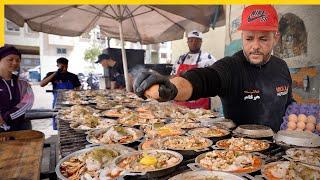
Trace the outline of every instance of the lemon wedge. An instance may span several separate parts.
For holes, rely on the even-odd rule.
[[[162,135],[169,134],[171,133],[171,128],[163,127],[162,127],[158,129],[158,133]]]
[[[157,163],[157,159],[155,157],[148,155],[144,155],[142,159],[140,161],[141,164],[149,166],[154,165]]]

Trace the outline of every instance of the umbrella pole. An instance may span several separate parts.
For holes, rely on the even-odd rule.
[[[123,33],[122,25],[122,21],[120,19],[119,24],[120,36],[121,44],[121,48],[123,64],[124,73],[125,81],[126,91],[129,92],[130,92],[131,88],[128,75],[128,71],[127,60],[126,54],[124,46]]]

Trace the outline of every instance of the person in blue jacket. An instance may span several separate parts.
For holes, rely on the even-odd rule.
[[[53,98],[54,96],[53,103],[53,107],[55,106],[57,98],[57,91],[55,90],[64,89],[80,89],[81,84],[77,76],[77,75],[74,74],[70,72],[68,72],[68,59],[67,59],[63,57],[57,59],[57,64],[58,70],[56,71],[47,73],[46,77],[40,82],[40,86],[43,87],[47,85],[47,84],[51,82],[53,87]],[[57,131],[57,125],[54,117],[53,119],[53,129]]]

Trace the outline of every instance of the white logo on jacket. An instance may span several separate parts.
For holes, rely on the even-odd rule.
[[[244,100],[256,100],[260,99],[260,96],[259,95],[255,96],[252,95],[248,95],[244,97]]]
[[[289,86],[290,85],[280,85],[282,86],[277,86],[276,89],[277,96],[283,96],[288,94]]]
[[[244,100],[253,100],[255,101],[260,99],[261,98],[259,94],[260,92],[260,91],[255,89],[253,90],[246,90],[244,91],[245,97],[244,95]]]

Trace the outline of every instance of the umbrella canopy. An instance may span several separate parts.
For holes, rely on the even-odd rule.
[[[127,90],[129,90],[128,74],[126,56],[123,41],[139,42],[142,44],[151,44],[183,38],[184,32],[196,29],[203,32],[208,32],[213,17],[217,17],[217,25],[222,25],[224,21],[224,14],[222,8],[216,8],[220,6],[198,6],[186,5],[182,6],[176,5],[160,5],[156,6],[142,5],[5,5],[5,17],[22,27],[26,22],[32,30],[52,34],[67,36],[79,36],[85,32],[89,32],[93,28],[99,25],[103,34],[108,37],[117,38],[121,40],[124,71]],[[218,14],[219,16],[213,16]]]
[[[125,41],[135,42],[139,42],[142,44],[152,44],[180,39],[182,39],[185,31],[190,31],[196,29],[203,32],[207,32],[209,29],[213,15],[219,11],[220,12],[219,19],[219,24],[223,26],[224,18],[224,14],[222,8],[218,11],[217,6],[180,6],[176,5],[170,6],[135,6],[132,5],[128,6],[120,6],[122,12],[123,10],[122,21],[122,25],[124,30],[123,37]],[[98,22],[103,35],[114,38],[120,39],[118,24],[118,22],[113,19],[109,19],[107,20],[103,20]],[[110,6],[108,7],[111,9],[114,7]]]

